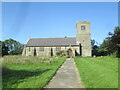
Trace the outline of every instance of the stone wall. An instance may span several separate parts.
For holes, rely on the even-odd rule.
[[[40,47],[26,47],[26,48],[25,47],[22,54],[23,56],[43,56],[43,57],[46,57],[46,56],[48,57],[51,56],[51,48],[52,48],[53,51],[53,56],[56,56],[56,54],[58,51],[56,51],[56,47],[44,47],[44,51],[40,51]],[[68,49],[71,49],[72,50],[75,57],[75,49],[78,54],[80,54],[80,47],[79,46],[71,46],[72,47],[68,46],[68,47],[63,46],[61,47],[61,50],[67,51]],[[34,52],[34,49],[36,52]],[[34,55],[36,53],[36,55]],[[36,49],[36,50],[35,49]]]

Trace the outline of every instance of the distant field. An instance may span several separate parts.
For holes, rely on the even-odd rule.
[[[57,70],[62,64],[65,60],[65,58],[45,58],[30,56],[30,57],[14,56],[5,56],[2,61],[3,61],[3,74],[2,72],[3,76],[3,88],[40,88],[45,86],[53,76],[56,72]]]
[[[83,85],[87,88],[118,88],[118,58],[108,57],[99,57],[95,58],[91,57],[81,58],[83,57],[78,57],[76,58],[75,59],[75,60],[78,70],[80,74],[81,80],[82,78]]]

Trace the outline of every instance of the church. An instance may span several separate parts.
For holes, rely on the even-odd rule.
[[[73,56],[81,56],[85,57],[87,56],[91,56],[91,38],[90,25],[90,21],[80,21],[76,23],[76,37],[72,37],[58,38],[30,38],[27,42],[24,49],[23,50],[22,55],[25,56],[44,56],[42,57],[56,56],[56,53],[60,51],[64,51],[68,53],[66,54],[71,57],[71,56],[75,57]]]

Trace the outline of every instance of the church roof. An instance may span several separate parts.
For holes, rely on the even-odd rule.
[[[69,45],[73,46],[77,46],[78,44],[76,42],[76,37],[68,37],[70,38],[66,37],[68,38],[30,38],[27,43],[26,46],[30,46],[32,47],[36,46],[34,47],[41,46],[69,46]]]

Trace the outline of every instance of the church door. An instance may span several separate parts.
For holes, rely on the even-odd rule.
[[[70,49],[68,49],[68,55],[71,59],[73,55],[73,53],[71,49]]]

